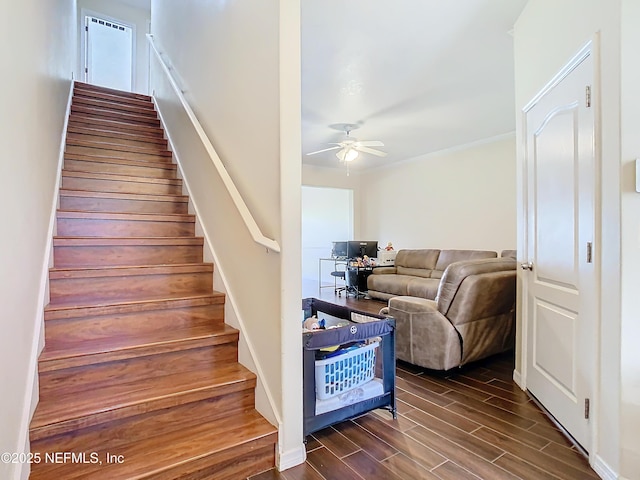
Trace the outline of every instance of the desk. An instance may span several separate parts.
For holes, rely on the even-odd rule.
[[[364,267],[352,266],[348,266],[346,280],[347,287],[355,292],[356,297],[364,296],[368,290],[367,281],[368,276],[372,274],[373,267],[369,266]]]
[[[319,295],[321,292],[322,288],[331,288],[331,285],[322,285],[322,266],[323,262],[330,262],[333,269],[330,271],[337,271],[339,266],[344,265],[345,273],[345,280],[346,278],[346,267],[348,263],[348,259],[344,258],[334,257],[332,258],[319,258],[318,278],[319,280]],[[338,288],[337,281],[337,277],[334,277],[334,294]]]

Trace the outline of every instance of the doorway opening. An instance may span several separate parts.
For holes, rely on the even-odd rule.
[[[354,221],[353,190],[337,188],[302,186],[302,287],[303,297],[314,297],[318,295],[319,289],[322,284],[333,285],[334,281],[330,274],[331,269],[326,269],[323,278],[319,278],[320,271],[319,266],[320,258],[330,258],[334,241],[344,241],[353,239]]]
[[[126,91],[133,91],[134,85],[134,51],[135,27],[120,21],[93,14],[84,14],[83,19],[82,57],[84,62],[83,69],[83,79],[86,83]]]

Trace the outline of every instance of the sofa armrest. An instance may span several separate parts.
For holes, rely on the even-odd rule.
[[[372,274],[396,274],[396,267],[394,266],[384,266],[382,267],[376,267],[372,269]]]
[[[514,344],[515,330],[516,269],[490,272],[468,276],[463,281],[451,304],[446,316],[460,334],[463,346],[462,363],[463,364],[512,348]]]
[[[438,370],[448,370],[459,365],[461,357],[461,348],[459,334],[448,319],[437,310],[437,305],[435,301],[415,297],[399,296],[389,300],[388,314],[396,319],[396,352],[397,358],[423,367]]]

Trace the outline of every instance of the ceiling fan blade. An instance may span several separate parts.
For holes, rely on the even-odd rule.
[[[387,153],[382,151],[366,147],[360,146],[359,146],[355,149],[362,152],[367,153],[381,157],[383,157],[387,156]]]
[[[356,141],[354,145],[354,146],[358,147],[362,146],[367,147],[381,147],[385,144],[381,141]]]
[[[307,153],[306,155],[312,155],[328,151],[335,150],[341,148],[341,147],[342,146],[338,145],[336,146],[335,146],[312,152]]]

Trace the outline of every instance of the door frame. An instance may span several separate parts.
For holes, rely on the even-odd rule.
[[[135,92],[137,87],[136,83],[137,71],[137,60],[136,53],[137,49],[136,38],[136,24],[116,18],[106,14],[85,8],[81,8],[81,12],[78,21],[78,27],[80,34],[78,37],[80,43],[78,63],[79,67],[79,73],[78,77],[85,83],[86,79],[85,71],[87,50],[86,52],[87,40],[85,25],[85,20],[86,16],[99,18],[103,20],[123,25],[132,29],[132,53],[131,60],[132,64],[131,73],[131,91]]]
[[[593,372],[593,385],[590,394],[590,421],[589,429],[590,439],[589,462],[592,466],[597,458],[599,410],[601,392],[600,385],[601,372],[600,367],[600,337],[602,317],[601,302],[602,293],[601,274],[601,259],[602,217],[601,204],[602,162],[600,73],[601,65],[599,34],[594,35],[520,111],[521,123],[521,138],[519,144],[521,150],[518,180],[519,185],[521,219],[518,225],[519,233],[518,253],[520,262],[528,262],[529,243],[528,234],[529,228],[528,187],[527,114],[543,97],[566,77],[587,57],[591,56],[593,60],[593,82],[591,90],[591,97],[594,119],[594,183],[593,187],[594,215],[594,230],[593,249],[596,298],[593,343],[590,347],[593,354],[588,370]],[[520,337],[518,358],[521,371],[514,370],[514,380],[523,390],[527,389],[528,326],[529,296],[528,285],[529,277],[518,268],[518,283],[521,287],[519,308],[521,320],[519,326]]]

